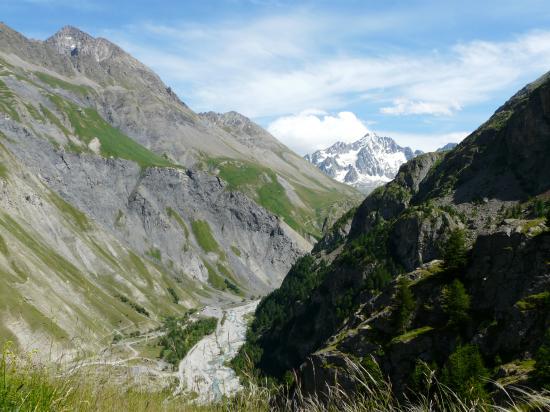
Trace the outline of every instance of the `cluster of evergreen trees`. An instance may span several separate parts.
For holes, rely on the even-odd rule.
[[[190,314],[186,313],[183,317],[168,317],[164,320],[163,327],[167,333],[160,338],[161,353],[161,357],[168,362],[175,365],[186,356],[189,350],[205,336],[211,334],[216,330],[217,324],[217,319],[212,317],[204,318],[200,318],[195,320],[191,319]]]

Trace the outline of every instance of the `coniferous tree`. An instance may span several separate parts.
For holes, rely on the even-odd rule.
[[[402,333],[406,331],[409,325],[414,310],[416,306],[416,303],[413,295],[410,289],[410,282],[404,278],[399,279],[398,289],[396,295],[395,325],[398,331]]]
[[[476,345],[465,345],[458,347],[454,353],[450,355],[443,370],[441,382],[456,393],[459,398],[466,400],[486,399],[488,396],[485,387],[489,374],[483,363],[479,350]]]
[[[466,243],[466,239],[464,231],[460,229],[457,229],[452,231],[448,239],[443,248],[444,269],[450,272],[456,272],[462,269],[466,266],[468,254]]]
[[[456,278],[451,284],[443,289],[442,306],[449,319],[449,324],[454,325],[459,325],[469,319],[470,297],[461,281]]]

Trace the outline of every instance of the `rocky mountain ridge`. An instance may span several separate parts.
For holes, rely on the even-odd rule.
[[[301,387],[307,391],[321,393],[337,379],[351,395],[357,388],[346,367],[346,358],[357,360],[370,372],[389,377],[397,397],[413,396],[423,372],[430,370],[442,381],[462,395],[468,396],[470,384],[487,395],[498,390],[476,375],[479,371],[502,384],[539,385],[532,370],[537,366],[533,358],[541,346],[550,324],[549,312],[550,280],[548,261],[550,254],[550,168],[545,160],[550,153],[549,76],[545,75],[519,92],[494,113],[491,118],[452,150],[419,155],[400,167],[395,179],[372,192],[357,209],[342,217],[308,256],[298,260],[280,287],[261,302],[241,355],[249,356],[264,375],[287,379],[291,370],[297,371]],[[456,365],[476,362],[476,370],[461,369],[462,375],[455,377]],[[242,367],[242,357],[233,362],[237,368]]]

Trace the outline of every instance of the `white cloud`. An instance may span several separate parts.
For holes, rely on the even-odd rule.
[[[408,146],[415,150],[421,150],[425,152],[434,151],[448,143],[452,142],[457,143],[461,142],[466,137],[470,134],[470,132],[460,131],[460,132],[424,134],[420,133],[406,133],[390,131],[375,131],[379,135],[388,136],[393,138],[400,146]]]
[[[269,132],[294,150],[301,154],[309,153],[316,150],[325,148],[338,141],[350,142],[358,139],[364,135],[369,131],[363,122],[352,112],[341,112],[336,115],[331,115],[318,110],[306,110],[297,115],[280,117],[268,125]]]
[[[406,99],[400,98],[393,101],[393,106],[383,107],[380,110],[381,113],[392,115],[419,115],[423,114],[434,115],[451,115],[454,111],[462,109],[459,104],[450,102],[433,102],[413,101]]]
[[[342,112],[332,115],[317,109],[308,109],[296,115],[283,116],[270,123],[267,128],[270,133],[292,149],[301,154],[311,153],[316,150],[327,148],[337,141],[352,142],[372,131],[367,128],[366,123],[360,119],[352,112]],[[463,131],[444,133],[406,133],[388,130],[376,130],[375,134],[392,137],[400,146],[408,146],[415,150],[419,149],[425,152],[433,151],[451,142],[459,143],[471,132]]]
[[[507,87],[515,87],[550,69],[550,31],[534,31],[500,42],[474,41],[452,45],[439,51],[416,50],[414,54],[409,51],[396,49],[384,50],[371,54],[348,49],[348,40],[354,38],[359,30],[379,30],[396,23],[392,20],[380,22],[357,17],[344,22],[339,16],[320,16],[295,12],[288,14],[254,19],[246,24],[232,22],[213,25],[183,24],[170,27],[150,24],[128,27],[107,34],[161,74],[181,94],[182,99],[198,110],[236,110],[250,117],[277,116],[300,112],[311,106],[334,112],[358,100],[367,99],[384,115],[426,115],[449,116],[467,106],[484,102]]]

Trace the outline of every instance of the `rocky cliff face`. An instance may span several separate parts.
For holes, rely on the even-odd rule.
[[[3,194],[0,212],[0,281],[2,285],[0,338],[13,340],[26,350],[36,342],[51,343],[63,353],[78,349],[92,350],[108,343],[119,327],[128,332],[156,327],[164,315],[176,314],[201,302],[239,301],[261,295],[278,286],[293,262],[311,248],[312,233],[319,237],[323,223],[337,218],[343,209],[360,198],[356,192],[332,181],[243,116],[233,112],[217,119],[195,114],[152,71],[106,39],[95,38],[72,27],[66,27],[44,42],[27,39],[4,25],[0,26],[0,182]],[[261,168],[257,184],[236,185],[231,167]],[[264,187],[278,189],[275,200]]]
[[[377,361],[383,374],[390,377],[398,396],[404,396],[413,385],[413,375],[423,360],[441,377],[450,357],[464,345],[472,345],[488,367],[500,371],[492,377],[507,383],[520,381],[530,385],[529,372],[533,366],[532,358],[550,325],[548,306],[550,291],[548,217],[550,213],[550,168],[544,160],[550,153],[549,77],[545,76],[516,94],[483,125],[453,150],[419,155],[402,166],[394,180],[370,194],[346,222],[335,226],[314,250],[313,255],[302,259],[288,274],[279,290],[266,298],[258,308],[244,352],[249,354],[263,373],[280,378],[290,369],[298,370],[302,386],[308,391],[324,392],[326,384],[333,383],[336,375],[348,390],[354,390],[353,382],[346,377],[345,358],[350,357],[371,366],[371,356]],[[451,293],[459,294],[463,306],[459,322],[449,299]],[[458,267],[451,265],[453,258],[465,255]],[[517,376],[507,376],[508,371],[522,369]],[[469,251],[464,255],[456,242]]]

